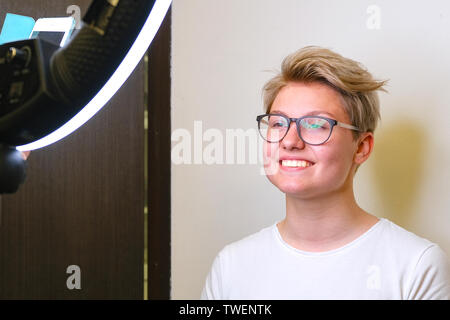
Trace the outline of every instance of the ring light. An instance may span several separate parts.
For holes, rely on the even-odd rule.
[[[94,0],[83,20],[83,26],[75,32],[69,43],[61,48],[43,40],[35,39],[6,43],[0,47],[0,128],[0,159],[19,159],[11,156],[11,147],[21,151],[35,150],[56,142],[75,131],[99,111],[112,97],[129,77],[147,50],[159,28],[171,4],[172,0]],[[5,181],[1,177],[7,175],[9,161],[0,161],[0,193],[15,192],[11,187],[4,187]],[[18,188],[22,178],[16,182]],[[4,156],[6,149],[9,156]]]

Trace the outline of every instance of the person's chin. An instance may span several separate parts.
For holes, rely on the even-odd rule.
[[[271,183],[273,183],[277,186],[279,190],[287,195],[295,197],[306,198],[307,198],[315,193],[312,187],[298,182],[294,183],[278,182],[274,181]]]

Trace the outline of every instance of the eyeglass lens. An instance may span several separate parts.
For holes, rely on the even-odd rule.
[[[301,131],[297,131],[305,143],[312,144],[322,144],[328,139],[331,133],[332,127],[328,121],[319,117],[312,116],[300,119],[299,128],[296,129]],[[280,142],[285,136],[289,128],[289,120],[285,117],[277,115],[266,115],[259,120],[259,131],[262,137],[269,142]]]

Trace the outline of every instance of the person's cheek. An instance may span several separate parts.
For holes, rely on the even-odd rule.
[[[318,167],[319,171],[317,173],[321,176],[321,180],[327,184],[330,188],[334,188],[343,184],[346,180],[349,168],[349,163],[352,160],[347,156],[348,152],[347,148],[343,147],[339,148],[327,148],[323,147],[318,153],[318,157],[320,160],[320,166]]]

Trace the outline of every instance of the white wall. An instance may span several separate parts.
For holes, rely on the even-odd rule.
[[[345,56],[361,62],[379,79],[389,79],[388,94],[380,93],[382,122],[376,133],[374,155],[357,173],[355,189],[358,201],[363,208],[380,217],[385,217],[423,237],[438,243],[450,255],[449,213],[450,149],[450,2],[444,0],[420,1],[403,0],[389,1],[344,0],[173,0],[172,85],[172,131],[185,127],[194,136],[194,121],[201,120],[203,129],[216,128],[225,135],[226,129],[256,129],[255,115],[262,113],[261,87],[273,74],[265,71],[279,69],[282,59],[288,54],[307,45],[318,45],[330,48]],[[198,299],[213,258],[225,244],[235,241],[283,218],[285,197],[260,174],[260,164],[221,165],[193,164],[172,165],[172,299]],[[377,24],[373,11],[366,12],[371,4],[380,9],[380,29],[369,29]]]

